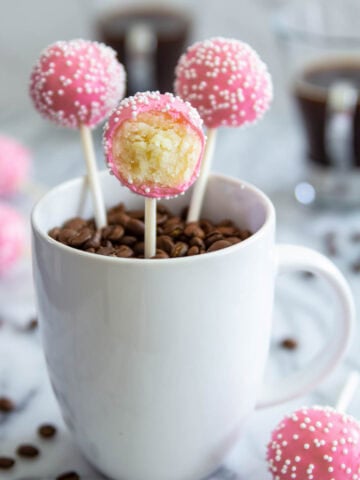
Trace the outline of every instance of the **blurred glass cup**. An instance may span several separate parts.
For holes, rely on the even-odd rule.
[[[119,59],[124,65],[128,74],[128,83],[127,94],[133,94],[138,91],[153,90],[159,90],[163,93],[173,91],[174,73],[176,63],[188,44],[192,23],[189,13],[178,7],[171,1],[157,3],[146,1],[121,2],[113,0],[114,1],[99,1],[96,10],[96,28],[98,38],[116,50]]]
[[[307,179],[296,187],[296,198],[303,203],[315,203],[335,207],[348,207],[360,204],[360,105],[359,101],[360,85],[360,0],[295,0],[284,4],[278,9],[275,19],[276,30],[284,56],[284,62],[292,86],[292,90],[304,128],[306,143]]]

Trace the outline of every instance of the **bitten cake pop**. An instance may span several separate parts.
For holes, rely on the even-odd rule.
[[[118,107],[112,114],[105,127],[104,138],[105,155],[110,169],[120,182],[136,193],[146,197],[145,204],[145,257],[152,257],[155,253],[155,246],[156,204],[154,199],[172,197],[183,193],[192,185],[199,173],[204,144],[204,135],[202,129],[202,122],[197,111],[188,103],[168,93],[164,94],[157,92],[144,92],[123,100]]]
[[[0,203],[0,274],[4,274],[19,258],[23,254],[25,247],[25,224],[23,219],[18,212],[4,203]]]
[[[106,217],[104,205],[97,175],[95,158],[91,135],[89,129],[96,126],[107,117],[123,96],[125,91],[125,72],[123,66],[117,61],[115,51],[100,43],[80,39],[71,41],[60,41],[51,45],[44,50],[34,67],[31,75],[30,88],[30,94],[36,109],[46,118],[64,127],[79,128],[81,134],[95,209],[95,217],[99,228],[106,224]]]
[[[17,141],[11,137],[0,135],[0,196],[6,196],[14,194],[24,185],[28,178],[31,161],[31,156],[30,151]]]
[[[354,418],[329,407],[314,407],[300,409],[283,420],[272,434],[272,439],[268,447],[268,464],[275,480],[355,480],[360,478],[360,424]]]
[[[175,92],[182,98],[190,102],[198,111],[208,129],[208,139],[200,178],[195,187],[189,210],[188,221],[197,221],[199,216],[214,148],[216,129],[221,126],[237,127],[252,123],[261,118],[269,106],[272,99],[272,82],[266,66],[261,60],[255,51],[247,44],[234,39],[218,38],[214,38],[193,44],[180,58],[176,68]]]

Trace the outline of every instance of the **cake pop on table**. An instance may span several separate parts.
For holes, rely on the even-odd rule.
[[[304,407],[285,417],[272,433],[270,442],[267,449],[267,457],[269,469],[275,480],[360,480],[360,423],[354,418],[344,413],[355,389],[358,384],[358,375],[354,373],[350,378],[338,403],[336,409],[326,406]]]
[[[4,135],[0,135],[0,196],[8,196],[17,193],[24,185],[28,179],[31,161],[31,155],[29,150],[19,142],[13,138]]]
[[[261,118],[268,108],[272,99],[272,82],[266,66],[255,51],[248,45],[237,40],[218,37],[195,43],[180,58],[176,68],[175,93],[191,103],[198,111],[208,129],[206,150],[199,180],[195,186],[189,210],[188,221],[194,221],[198,220],[211,163],[215,141],[216,129],[221,126],[238,127],[252,123]]]
[[[1,201],[0,206],[0,275],[6,273],[9,268],[14,265],[24,252],[26,240],[25,239],[25,222],[22,216],[14,209]]]
[[[158,92],[141,92],[132,97],[124,99],[110,117],[105,127],[104,134],[104,145],[106,160],[111,171],[120,181],[124,185],[134,192],[145,197],[145,257],[149,258],[155,255],[156,241],[156,199],[173,197],[183,193],[189,188],[196,179],[199,173],[205,140],[202,128],[202,121],[197,111],[188,103],[170,93],[162,94]]]
[[[95,127],[106,118],[124,95],[126,75],[122,64],[117,61],[115,51],[101,43],[79,39],[70,41],[59,41],[47,47],[41,54],[32,71],[30,83],[30,94],[36,109],[47,119],[61,126],[80,130],[93,200],[97,225],[99,229],[106,224],[106,216],[104,204],[97,173],[94,151],[90,129]]]

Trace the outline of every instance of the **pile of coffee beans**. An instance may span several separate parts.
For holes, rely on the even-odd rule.
[[[144,258],[144,210],[126,210],[124,204],[120,204],[108,210],[108,225],[100,230],[96,230],[94,219],[86,220],[78,217],[70,219],[60,227],[55,227],[48,232],[49,236],[64,244],[86,252],[102,255],[125,258]],[[186,209],[179,215],[174,215],[162,204],[157,205],[157,247],[156,254],[153,258],[160,259],[192,256],[216,251],[237,244],[251,236],[251,231],[240,229],[230,220],[226,219],[216,224],[207,219],[202,219],[197,222],[186,223]]]

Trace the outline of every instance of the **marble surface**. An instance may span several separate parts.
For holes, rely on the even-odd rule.
[[[0,414],[0,455],[13,455],[18,443],[30,442],[40,447],[41,455],[37,460],[18,461],[17,467],[7,473],[1,472],[0,478],[6,480],[52,479],[64,471],[75,470],[84,478],[101,479],[82,456],[65,428],[49,384],[38,331],[26,328],[30,319],[36,316],[29,251],[14,268],[0,279],[0,396],[8,396],[15,402],[16,408],[12,414]],[[360,230],[360,211],[340,212],[319,211],[298,205],[292,194],[293,184],[302,176],[300,139],[295,125],[278,116],[268,118],[256,128],[240,132],[236,130],[224,130],[220,132],[213,169],[252,181],[267,192],[276,206],[278,222],[277,241],[303,244],[327,253],[324,237],[328,232],[336,232],[337,255],[332,258],[345,274],[359,303],[360,275],[352,272],[351,263],[360,257],[360,243],[351,242],[351,235]],[[311,360],[322,345],[333,327],[336,316],[327,288],[320,280],[299,274],[282,276],[278,281],[272,342],[267,377],[276,378],[289,374],[296,368]],[[354,341],[342,364],[310,394],[280,406],[255,412],[249,420],[245,433],[221,470],[213,476],[211,480],[271,480],[265,465],[265,446],[271,430],[285,413],[304,404],[335,404],[338,394],[350,371],[359,368],[358,335],[356,330]],[[82,172],[81,151],[76,133],[54,128],[31,114],[21,116],[15,115],[0,118],[0,124],[11,130],[16,125],[26,143],[32,147],[35,156],[33,180],[46,186],[29,191],[11,200],[25,215],[29,214],[32,204],[44,189]],[[55,424],[59,430],[57,437],[52,440],[40,440],[36,433],[37,427],[43,422]],[[291,351],[282,349],[279,344],[285,337],[294,337],[298,342],[298,349]],[[360,418],[360,392],[357,392],[348,411]],[[101,166],[101,153],[99,149],[98,155]]]

